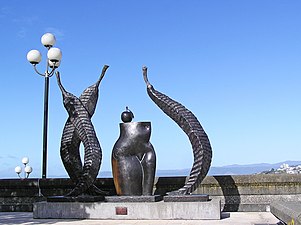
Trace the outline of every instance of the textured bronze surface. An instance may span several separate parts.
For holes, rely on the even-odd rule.
[[[149,96],[160,109],[179,125],[181,129],[185,132],[189,139],[192,146],[194,158],[193,166],[192,167],[189,178],[183,187],[175,191],[168,193],[170,195],[174,195],[189,194],[193,192],[205,177],[209,170],[211,163],[212,155],[212,151],[210,143],[207,135],[199,122],[192,112],[187,109],[181,104],[170,98],[164,94],[154,89],[152,85],[149,82],[147,76],[147,68],[143,66],[143,74],[147,87],[147,92]]]
[[[95,111],[98,98],[98,88],[108,66],[104,66],[100,78],[96,83],[85,89],[81,96],[78,98],[65,90],[61,83],[59,73],[56,73],[58,84],[62,92],[64,105],[69,115],[64,127],[61,142],[60,152],[63,163],[68,174],[76,186],[67,196],[77,196],[84,193],[93,195],[100,194],[105,194],[93,184],[98,174],[102,157],[101,148],[94,129],[91,119]],[[79,151],[80,143],[83,143],[85,151],[84,164],[82,164]]]

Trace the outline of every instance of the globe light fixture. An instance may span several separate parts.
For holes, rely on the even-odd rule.
[[[58,62],[54,62],[49,60],[48,63],[50,68],[58,68],[60,65],[60,61]]]
[[[50,33],[48,33],[44,34],[41,38],[41,42],[46,48],[51,47],[55,44],[56,40],[55,36],[54,35]]]
[[[29,158],[27,157],[23,157],[22,160],[21,160],[24,165],[24,179],[27,179],[28,178],[30,174],[33,170],[31,166],[27,165],[29,162]],[[20,179],[22,179],[20,175],[21,171],[22,173],[22,168],[20,166],[16,166],[15,169],[15,171]]]
[[[26,167],[26,163],[27,165],[29,162],[29,158],[28,157],[24,157],[22,158],[22,162]]]
[[[59,48],[53,47],[56,42],[56,39],[54,35],[50,33],[45,33],[41,38],[41,42],[47,49],[46,69],[44,73],[40,73],[37,69],[37,64],[39,64],[42,58],[41,53],[37,50],[32,50],[28,52],[27,56],[27,60],[33,65],[35,72],[45,78],[44,97],[44,107],[43,130],[43,142],[42,163],[42,178],[46,178],[47,164],[47,142],[48,134],[47,136],[48,128],[48,110],[49,88],[49,78],[54,75],[55,71],[60,65],[62,57],[62,53]]]
[[[47,58],[48,56],[49,61],[54,62],[59,62],[61,60],[62,56],[61,50],[58,48],[53,48],[49,49],[49,50],[47,54]]]
[[[32,50],[28,52],[27,56],[27,60],[32,64],[36,64],[40,63],[42,57],[40,52],[37,50]]]
[[[20,166],[16,166],[18,167],[15,167],[15,171],[17,174],[19,178],[21,178],[20,175],[21,171],[22,173],[22,168]]]
[[[30,174],[32,171],[32,167],[27,165],[24,169],[25,173],[26,173],[25,178],[28,178]]]

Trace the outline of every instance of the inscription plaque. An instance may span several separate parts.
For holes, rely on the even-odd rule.
[[[115,207],[116,215],[127,215],[127,207]]]

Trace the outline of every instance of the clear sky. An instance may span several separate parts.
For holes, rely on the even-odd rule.
[[[198,0],[184,1],[176,0],[146,1],[142,0],[116,1],[102,0],[80,1],[23,1],[11,0],[0,2],[0,25],[1,29],[0,42],[0,101],[1,105],[0,116],[1,123],[0,136],[0,178],[15,177],[14,166],[21,165],[22,156],[28,156],[34,171],[31,177],[41,177],[44,78],[36,74],[26,59],[27,52],[32,49],[40,50],[44,58],[38,68],[42,73],[45,69],[46,50],[39,41],[45,32],[52,32],[57,38],[56,46],[62,50],[63,56],[60,70],[62,82],[66,89],[77,96],[87,87],[97,80],[104,64],[111,66],[101,84],[97,108],[92,120],[103,150],[102,171],[111,170],[111,154],[112,148],[119,135],[120,115],[127,105],[135,113],[135,121],[152,121],[151,141],[157,153],[157,169],[173,169],[192,168],[192,152],[190,144],[186,136],[179,127],[160,110],[148,97],[141,69],[143,65],[148,66],[149,79],[156,89],[179,101],[194,113],[200,121],[209,137],[213,150],[212,167],[232,164],[273,163],[288,160],[301,160],[301,88],[301,2],[297,0],[220,0],[204,1]],[[50,79],[49,107],[48,164],[47,177],[66,175],[59,154],[61,134],[67,115],[62,103],[62,97],[54,77]]]

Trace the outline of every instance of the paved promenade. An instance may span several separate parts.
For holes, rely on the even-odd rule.
[[[12,213],[0,212],[0,224],[11,225],[23,224],[26,225],[40,224],[51,225],[53,224],[58,225],[77,225],[81,224],[90,225],[280,225],[279,220],[274,217],[271,213],[267,212],[246,212],[222,213],[223,220],[188,220],[135,220],[74,220],[66,219],[62,220],[54,219],[32,219],[32,213],[21,213],[23,212]]]

